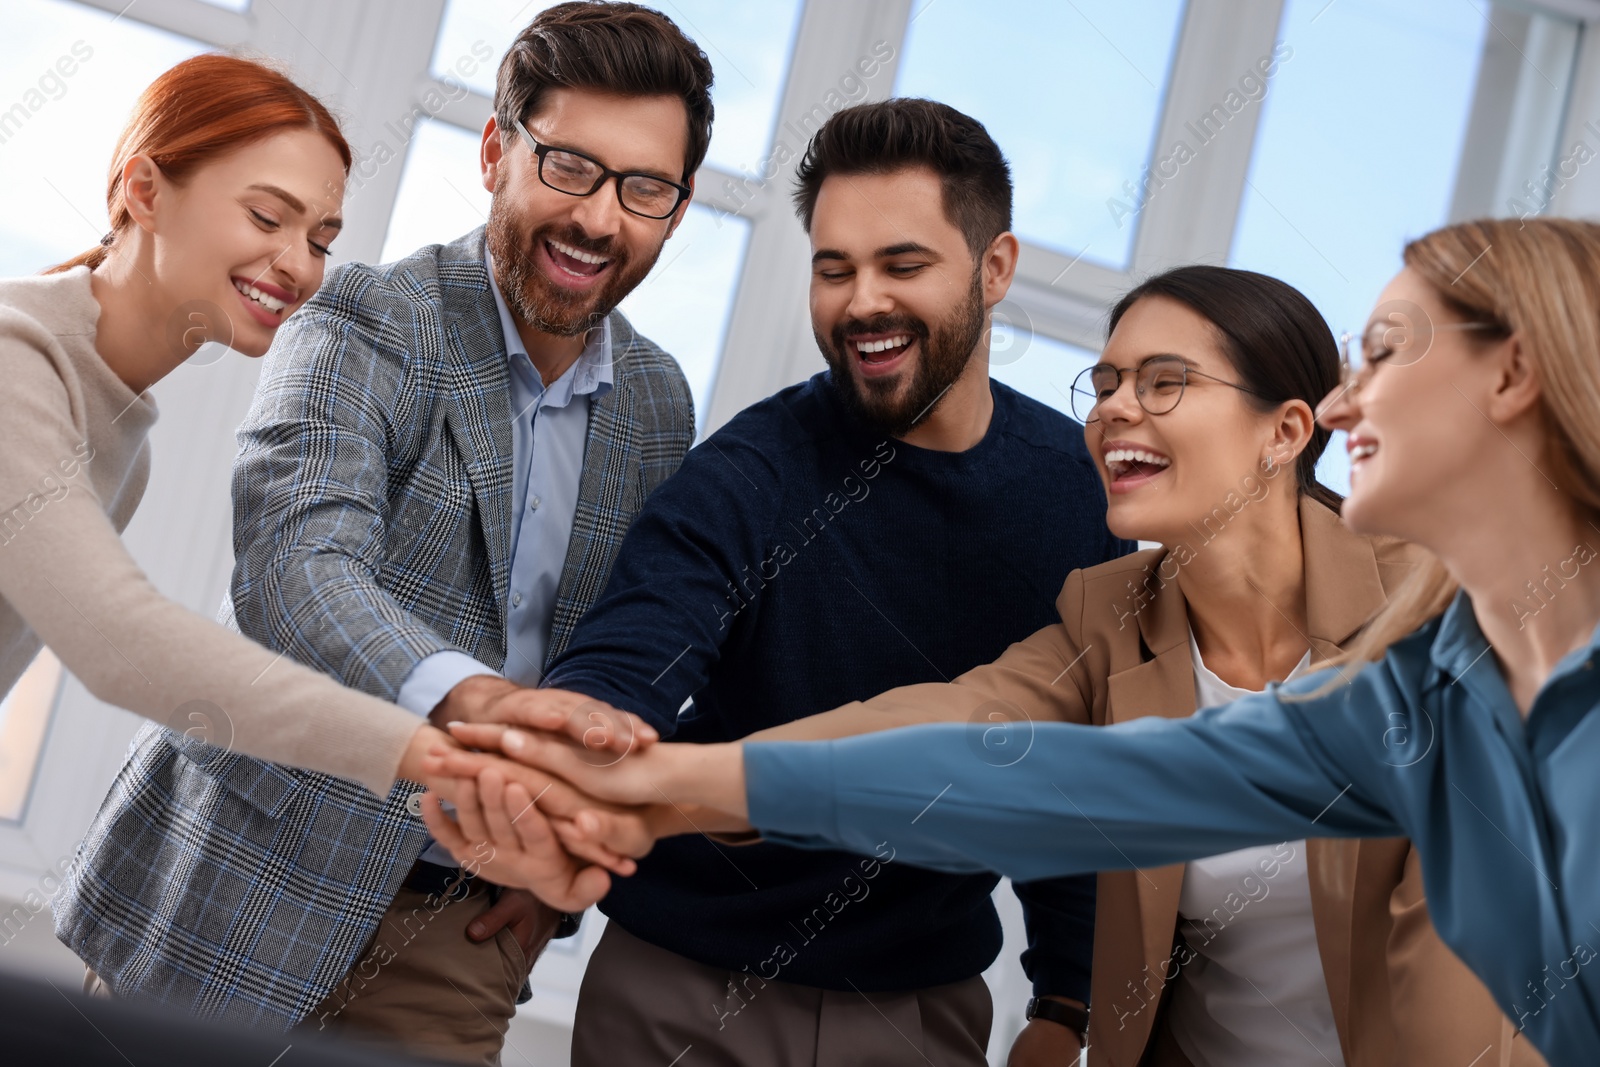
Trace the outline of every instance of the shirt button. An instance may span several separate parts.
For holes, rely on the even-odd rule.
[[[536,495],[534,496],[530,496],[528,503],[529,510],[537,510],[541,503],[541,499]]]
[[[512,600],[513,607],[519,607],[522,601],[522,595],[519,593],[513,595]]]
[[[408,795],[406,801],[406,809],[413,816],[420,817],[422,813],[422,801],[423,793],[419,792]]]

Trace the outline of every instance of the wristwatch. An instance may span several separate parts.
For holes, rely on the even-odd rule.
[[[1070,1005],[1045,997],[1033,997],[1028,1003],[1026,1010],[1026,1018],[1030,1021],[1036,1018],[1041,1018],[1063,1026],[1076,1033],[1081,1042],[1086,1042],[1086,1034],[1090,1016],[1088,1009]]]
[[[580,929],[583,913],[562,913],[552,940],[569,938],[575,935]]]

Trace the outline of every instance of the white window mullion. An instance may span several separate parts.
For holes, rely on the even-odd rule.
[[[1190,0],[1150,163],[1152,177],[1165,183],[1158,188],[1154,181],[1140,211],[1132,274],[1137,278],[1187,262],[1223,263],[1227,258],[1245,185],[1262,101],[1271,91],[1271,78],[1261,75],[1271,62],[1284,0]],[[1266,85],[1263,95],[1251,100],[1242,84],[1251,75]]]
[[[869,5],[850,0],[808,0],[801,19],[789,74],[778,111],[774,138],[753,177],[741,177],[739,198],[748,197],[752,229],[710,407],[701,426],[709,434],[743,408],[823,368],[813,338],[808,314],[810,243],[788,205],[795,169],[818,122],[846,104],[883,99],[890,95],[912,0],[889,0]],[[851,99],[844,96],[840,82],[848,76],[864,82],[867,90]],[[871,59],[875,68],[872,77],[863,77],[857,63]]]
[[[1600,21],[1589,20],[1582,27],[1573,73],[1571,93],[1563,132],[1558,149],[1563,158],[1573,153],[1574,147],[1580,143],[1596,154],[1579,168],[1556,192],[1551,207],[1551,213],[1564,216],[1593,218],[1600,215],[1600,135],[1594,131],[1600,128]]]

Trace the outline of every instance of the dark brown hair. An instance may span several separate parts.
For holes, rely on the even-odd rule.
[[[1009,167],[1002,153],[980,122],[944,104],[920,98],[896,98],[842,109],[831,117],[814,135],[798,167],[794,200],[798,216],[809,233],[820,186],[829,175],[878,174],[918,166],[929,168],[941,178],[943,206],[946,218],[961,230],[975,259],[996,237],[1011,229],[1012,189]]]
[[[347,174],[352,162],[351,150],[334,117],[319,100],[282,73],[256,61],[226,54],[204,54],[182,61],[156,78],[140,95],[114,150],[108,175],[107,206],[112,228],[105,242],[43,272],[56,273],[83,264],[94,270],[107,258],[110,244],[133,224],[126,203],[122,180],[127,161],[138,154],[148,155],[167,179],[181,184],[198,168],[226,154],[282,131],[305,128],[321,134],[337,152]]]
[[[1206,265],[1188,265],[1153,276],[1124,295],[1111,310],[1108,335],[1133,305],[1145,297],[1159,296],[1180,302],[1210,322],[1217,332],[1224,352],[1255,405],[1266,411],[1297,398],[1313,409],[1340,384],[1339,349],[1324,318],[1304,294],[1282,281],[1256,272]],[[1332,433],[1318,424],[1296,462],[1298,490],[1337,512],[1343,499],[1316,479],[1315,469]]]
[[[666,15],[642,5],[601,0],[576,0],[542,10],[509,47],[498,68],[494,115],[502,137],[515,137],[515,121],[524,120],[538,108],[546,91],[553,88],[585,89],[630,96],[673,95],[682,98],[687,110],[687,150],[682,180],[687,182],[703,161],[709,145],[714,111],[710,91],[714,76],[707,56]]]

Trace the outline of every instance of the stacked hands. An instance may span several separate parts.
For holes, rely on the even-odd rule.
[[[563,912],[579,912],[607,895],[612,875],[629,876],[660,837],[686,833],[749,833],[741,744],[658,744],[659,733],[637,716],[573,692],[509,688],[508,699],[488,703],[477,722],[446,722],[449,738],[435,733],[422,757],[423,817],[431,833],[470,873],[501,885],[526,888],[546,904]],[[454,805],[454,814],[445,812],[441,801]]]

